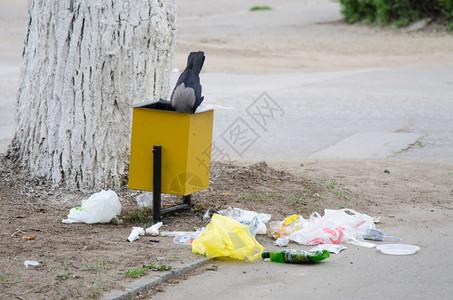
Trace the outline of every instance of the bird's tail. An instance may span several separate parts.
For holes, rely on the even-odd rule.
[[[204,53],[205,52],[200,51],[198,52],[191,52],[188,57],[187,68],[191,69],[196,73],[200,73],[201,70],[203,66],[205,58]]]

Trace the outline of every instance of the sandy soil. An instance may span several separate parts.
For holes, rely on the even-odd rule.
[[[423,65],[453,65],[453,60],[447,60],[453,51],[453,38],[434,23],[421,31],[408,33],[403,29],[394,30],[363,25],[351,26],[341,21],[337,6],[329,1],[269,1],[274,11],[248,13],[249,3],[228,0],[221,8],[204,5],[204,0],[179,3],[178,36],[174,67],[183,68],[188,50],[204,49],[209,55],[204,72],[237,72],[256,73],[325,71],[344,69]],[[2,160],[0,164],[0,240],[1,246],[0,269],[0,299],[38,299],[95,298],[112,289],[125,289],[134,279],[125,275],[127,270],[138,269],[144,264],[166,265],[176,269],[185,264],[199,260],[199,256],[191,253],[188,247],[175,245],[169,237],[144,237],[132,243],[125,242],[132,226],[144,224],[126,220],[136,207],[136,192],[125,189],[117,191],[123,204],[122,224],[61,224],[70,208],[80,205],[81,200],[89,196],[52,188],[38,181],[27,181],[26,176]],[[308,160],[301,165],[295,166],[290,163],[269,162],[250,166],[215,164],[212,169],[212,184],[210,190],[194,195],[192,210],[165,217],[167,225],[162,229],[192,231],[207,224],[201,220],[208,207],[220,209],[233,206],[272,214],[275,221],[297,212],[307,218],[311,212],[346,207],[371,215],[379,215],[392,222],[417,225],[417,220],[406,216],[405,211],[411,207],[422,207],[427,213],[453,209],[453,165],[443,165],[427,162],[411,162],[372,160]],[[10,12],[0,9],[0,37],[9,43],[0,43],[0,53],[20,55],[23,30],[25,2],[0,0],[0,4]],[[322,15],[317,22],[309,22],[315,14],[314,4],[326,4],[327,15]],[[38,260],[40,266],[24,268],[24,260]],[[265,246],[273,243],[270,238],[263,236],[258,239]],[[152,278],[158,272],[149,270],[147,277]],[[22,237],[36,235],[36,239],[27,241]],[[150,243],[149,239],[157,239],[160,243]],[[178,200],[165,201],[168,206]],[[440,217],[437,222],[449,222]],[[13,28],[4,24],[16,24]]]

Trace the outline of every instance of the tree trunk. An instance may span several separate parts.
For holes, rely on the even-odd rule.
[[[16,117],[18,126],[9,153],[16,157],[21,166],[26,168],[32,177],[44,177],[56,185],[61,185],[74,190],[93,191],[103,188],[114,188],[123,185],[128,166],[132,104],[152,99],[167,98],[169,91],[169,76],[175,41],[175,0],[95,0],[91,1],[77,0],[57,0],[43,1],[29,0],[28,7],[29,21],[27,34],[25,39]]]

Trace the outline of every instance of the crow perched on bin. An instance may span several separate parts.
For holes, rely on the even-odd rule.
[[[205,59],[204,52],[200,51],[198,52],[191,52],[188,57],[187,65],[184,71],[180,76],[172,93],[170,100],[171,105],[177,112],[190,113],[194,113],[196,109],[202,102],[204,97],[201,96],[202,92],[202,88],[200,82],[199,74],[202,68]]]

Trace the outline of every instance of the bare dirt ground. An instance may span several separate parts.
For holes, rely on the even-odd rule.
[[[96,298],[113,289],[124,290],[135,279],[125,274],[130,270],[141,269],[143,264],[170,266],[174,270],[186,264],[200,260],[200,256],[191,253],[190,247],[175,245],[170,237],[143,237],[132,243],[125,241],[132,227],[144,223],[128,221],[127,217],[137,208],[135,199],[138,193],[125,188],[118,191],[123,208],[121,217],[123,224],[62,224],[70,208],[80,205],[81,201],[89,196],[51,187],[40,181],[29,181],[27,175],[13,168],[3,157],[0,164],[0,299],[47,299]],[[326,161],[308,160],[301,165],[279,164],[271,161],[252,165],[230,165],[215,163],[211,169],[211,189],[193,195],[192,210],[165,216],[166,225],[160,229],[171,231],[193,231],[207,224],[201,219],[207,208],[221,209],[231,206],[272,214],[272,221],[297,213],[307,218],[312,211],[322,212],[324,208],[337,209],[345,206],[370,215],[380,215],[390,222],[409,226],[405,211],[411,207],[422,207],[426,214],[453,209],[453,165],[424,162],[409,162],[378,160],[339,160]],[[288,24],[283,26],[286,31],[269,31],[267,26],[236,25],[230,28],[221,22],[222,16],[234,18],[247,13],[247,8],[237,0],[213,13],[213,9],[203,5],[202,1],[187,3],[181,2],[175,66],[180,68],[184,65],[189,49],[206,49],[210,57],[205,66],[205,72],[301,72],[393,66],[453,64],[445,59],[453,53],[453,38],[434,23],[421,31],[409,33],[401,29],[376,28],[364,25],[350,26],[339,19],[323,21],[313,24]],[[23,30],[2,25],[1,38],[12,43],[2,43],[0,49],[6,53],[20,53]],[[24,268],[24,260],[37,260],[40,266]],[[272,239],[260,235],[257,240],[265,246],[273,243]],[[16,20],[25,17],[23,13],[8,14],[13,16],[18,27],[26,24]],[[16,8],[12,1],[1,1],[10,9]],[[155,276],[159,271],[148,270],[147,279]],[[165,201],[163,205],[172,205],[177,199]],[[23,236],[36,236],[35,240],[24,240]],[[206,269],[213,271],[215,267],[210,266]],[[289,6],[296,2],[287,0]],[[151,244],[150,239],[160,241]]]
[[[2,161],[0,184],[0,208],[2,256],[0,266],[0,283],[2,287],[1,298],[76,298],[97,297],[108,290],[125,288],[133,279],[126,275],[127,270],[141,269],[143,264],[148,264],[171,266],[174,270],[183,265],[201,259],[198,255],[192,254],[189,247],[174,244],[171,237],[143,237],[132,243],[126,241],[132,226],[143,226],[151,221],[129,221],[127,216],[137,209],[135,197],[138,193],[125,189],[117,191],[120,196],[123,208],[121,219],[124,224],[64,224],[60,221],[65,218],[71,207],[80,206],[80,200],[89,195],[70,193],[35,182],[28,182],[19,170],[10,169],[7,162]],[[327,204],[331,207],[351,206],[353,194],[331,179],[313,181],[305,176],[307,171],[296,176],[286,172],[272,169],[265,162],[250,166],[239,166],[220,164],[215,164],[212,169],[212,184],[209,190],[194,195],[192,210],[165,216],[166,225],[161,228],[167,231],[193,231],[207,225],[202,219],[205,211],[211,207],[221,209],[231,206],[272,214],[276,221],[297,212],[306,215],[315,210],[319,211]],[[40,262],[40,266],[24,268],[25,260],[34,260]],[[374,206],[364,202],[356,202],[357,209],[362,210],[367,206]],[[152,212],[142,211],[143,217],[152,219]],[[177,201],[165,200],[164,206],[174,205]],[[23,240],[31,236],[36,236],[35,240]],[[160,241],[157,243],[149,243],[150,239]],[[263,242],[270,242],[265,236]]]

